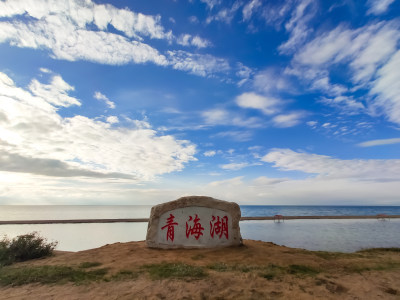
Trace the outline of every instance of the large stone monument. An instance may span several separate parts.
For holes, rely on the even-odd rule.
[[[237,203],[218,200],[210,197],[196,196],[188,196],[152,207],[148,228],[146,240],[148,247],[157,248],[205,248],[235,246],[243,244],[240,232],[239,222],[241,215],[240,209]]]

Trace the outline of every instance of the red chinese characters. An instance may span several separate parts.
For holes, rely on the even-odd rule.
[[[174,222],[174,218],[175,218],[171,213],[167,220],[167,224],[160,229],[165,230],[163,229],[167,228],[167,233],[166,238],[168,242],[169,238],[173,243],[174,239],[174,234],[175,230],[174,226],[178,225],[178,223],[176,222]]]
[[[203,236],[203,231],[204,229],[200,223],[199,224],[200,219],[196,213],[195,218],[194,218],[191,216],[189,216],[189,218],[187,222],[186,223],[186,236],[188,239],[190,235],[193,235],[197,241],[202,234]],[[190,225],[187,223],[189,222],[193,223]]]
[[[218,215],[217,217],[213,216],[212,215],[212,219],[210,222],[210,234],[213,239],[215,234],[217,236],[221,239],[222,236],[225,235],[226,239],[229,239],[228,224],[228,218],[229,217],[225,216],[221,218]]]

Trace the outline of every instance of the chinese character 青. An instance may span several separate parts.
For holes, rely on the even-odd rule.
[[[174,222],[174,218],[175,218],[171,213],[167,220],[167,224],[160,229],[165,230],[163,229],[167,228],[167,233],[166,238],[168,242],[169,238],[173,243],[174,239],[174,226],[178,225],[178,223]]]
[[[197,214],[196,214],[194,219],[192,216],[189,216],[189,218],[187,222],[186,223],[186,236],[188,239],[190,235],[193,235],[197,241],[202,234],[203,236],[203,232],[202,232],[204,229],[199,222],[200,220],[200,219]],[[192,222],[194,226],[190,226],[189,227],[188,222]]]
[[[221,218],[218,215],[217,217],[213,216],[212,217],[212,221],[210,221],[210,234],[212,238],[214,238],[214,234],[220,238],[220,240],[222,236],[225,235],[226,238],[229,239],[228,226],[228,218],[229,217],[225,216]]]

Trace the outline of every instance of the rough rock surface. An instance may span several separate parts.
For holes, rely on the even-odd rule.
[[[189,196],[180,198],[176,200],[154,206],[151,211],[146,240],[147,246],[154,248],[206,248],[236,246],[242,244],[242,240],[240,232],[239,222],[241,215],[240,208],[237,203],[218,200],[210,197],[200,196]]]

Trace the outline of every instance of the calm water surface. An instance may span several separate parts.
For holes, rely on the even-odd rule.
[[[244,221],[240,222],[242,238],[273,242],[280,245],[311,250],[317,250],[351,252],[365,248],[378,247],[400,247],[400,219],[394,219],[387,221],[379,221],[375,219],[359,220],[290,220],[280,223],[275,223],[271,221]],[[106,224],[50,224],[28,225],[0,225],[0,237],[6,235],[11,238],[28,232],[37,231],[49,240],[59,240],[57,250],[78,251],[118,242],[139,241],[146,239],[147,223],[108,223]],[[0,206],[0,220],[80,219],[93,218],[145,218],[149,217],[151,206]],[[356,211],[361,215],[375,215],[379,213],[394,214],[400,214],[400,207],[340,207],[262,206],[242,206],[242,216],[271,216],[278,213],[285,215],[356,215]]]

